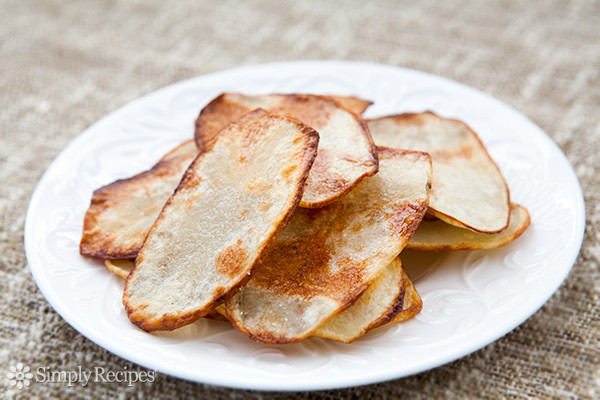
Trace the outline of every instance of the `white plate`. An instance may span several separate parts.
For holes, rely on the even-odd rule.
[[[538,310],[561,284],[574,262],[581,245],[585,223],[583,198],[577,177],[561,151],[535,124],[511,108],[485,94],[446,79],[406,69],[364,63],[308,61],[251,66],[198,77],[169,86],[130,103],[96,123],[73,141],[49,167],[33,195],[27,215],[25,239],[29,267],[41,291],[59,314],[80,333],[111,352],[146,367],[184,379],[231,387],[268,390],[310,390],[355,386],[407,376],[450,362],[485,346],[509,332]],[[368,111],[367,117],[410,111],[432,110],[444,116],[464,120],[478,133],[505,175],[514,201],[529,208],[533,223],[520,239],[498,250],[433,254],[412,252],[403,259],[424,301],[423,313],[409,322],[378,329],[349,345],[314,338],[293,345],[267,345],[255,343],[233,330],[227,323],[203,320],[171,333],[147,334],[130,324],[121,305],[123,281],[107,272],[100,263],[83,258],[77,253],[83,218],[94,188],[147,169],[175,144],[192,137],[194,117],[206,103],[222,91],[239,91],[247,93],[302,92],[356,95],[376,102]]]

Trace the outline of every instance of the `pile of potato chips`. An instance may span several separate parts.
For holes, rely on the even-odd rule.
[[[126,279],[123,302],[130,321],[146,331],[173,330],[204,317],[230,321],[237,330],[255,340],[267,343],[291,343],[315,336],[349,343],[377,326],[407,320],[422,311],[422,301],[398,258],[404,248],[422,250],[462,250],[489,249],[502,246],[519,237],[531,222],[526,208],[510,202],[509,191],[502,175],[475,133],[462,122],[442,118],[430,112],[395,115],[364,121],[361,116],[371,102],[351,97],[300,94],[251,96],[225,92],[206,105],[195,122],[195,140],[186,141],[161,158],[153,168],[130,178],[116,181],[95,191],[85,217],[80,254],[103,260],[110,271]]]

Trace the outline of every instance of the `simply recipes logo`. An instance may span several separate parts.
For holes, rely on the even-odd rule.
[[[15,388],[20,390],[28,387],[34,382],[56,384],[66,384],[69,388],[78,385],[85,386],[91,383],[113,382],[125,384],[128,386],[133,386],[137,383],[150,383],[154,382],[156,375],[156,371],[145,371],[129,370],[126,366],[121,370],[112,370],[101,367],[94,367],[90,369],[84,369],[80,366],[70,370],[64,370],[47,367],[39,367],[34,370],[29,366],[20,363],[10,366],[6,376],[10,387]]]

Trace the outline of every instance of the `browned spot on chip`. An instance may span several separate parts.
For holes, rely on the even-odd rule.
[[[283,175],[286,179],[290,179],[290,178],[296,170],[297,168],[297,166],[292,165],[282,170],[282,177]]]
[[[269,201],[263,201],[259,206],[259,211],[264,212],[268,210],[272,205],[273,203]]]
[[[414,223],[416,218],[420,220],[422,215],[424,215],[427,208],[427,204],[410,204],[396,210],[389,218],[390,228],[399,238],[408,234],[412,235],[419,225]]]
[[[215,299],[215,303],[219,303],[223,300],[225,296],[227,291],[226,290],[223,286],[217,286],[215,289],[214,293]]]
[[[319,180],[319,184],[307,185],[307,189],[311,189],[313,193],[321,194],[325,194],[330,193],[336,191],[342,191],[349,187],[349,184],[346,180],[339,176],[334,176],[334,174],[330,174],[330,176],[321,176]]]
[[[394,122],[398,125],[408,124],[416,126],[421,126],[425,124],[425,119],[424,115],[433,114],[430,112],[425,112],[421,114],[415,113],[407,113],[401,114],[396,116]]]
[[[246,252],[242,244],[242,240],[238,239],[234,244],[228,247],[219,253],[216,258],[215,261],[216,270],[221,274],[231,277],[238,275],[241,271],[247,256]]]
[[[247,184],[248,189],[259,192],[266,190],[269,186],[269,184],[263,180],[258,177],[250,180]]]
[[[319,194],[325,194],[343,192],[352,187],[352,182],[349,182],[344,176],[340,175],[332,165],[336,159],[346,159],[343,155],[337,154],[333,151],[328,149],[320,149],[310,172],[311,176],[315,178],[307,182],[305,190],[311,192]]]
[[[271,110],[278,114],[291,116],[299,119],[318,131],[327,124],[331,115],[337,107],[335,103],[325,99],[320,100],[315,100],[315,96],[305,95],[297,94],[299,95],[287,95],[283,97],[283,101]]]
[[[471,146],[463,145],[464,146],[459,146],[455,148],[444,149],[440,149],[430,152],[431,154],[436,160],[443,161],[449,160],[453,158],[459,157],[465,159],[469,159],[473,157],[475,149]]]
[[[334,176],[333,175],[324,179],[323,180],[324,187],[323,191],[327,192],[340,191],[348,187],[349,187],[349,182],[341,176]]]
[[[260,286],[268,287],[272,290],[292,296],[296,295],[307,299],[316,296],[324,295],[331,296],[340,301],[349,301],[343,288],[361,280],[362,274],[360,264],[347,257],[336,263],[336,269],[327,270],[322,267],[329,262],[330,253],[328,244],[319,236],[308,239],[275,244],[262,260],[254,282]],[[284,263],[277,262],[285,259]]]

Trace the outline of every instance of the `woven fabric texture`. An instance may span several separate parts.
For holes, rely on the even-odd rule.
[[[108,1],[0,0],[0,393],[9,398],[154,398],[173,397],[270,399],[290,396],[305,399],[323,398],[336,399],[402,397],[417,399],[456,398],[599,398],[600,390],[600,2],[582,0],[574,1],[335,1]],[[583,247],[570,275],[550,301],[524,324],[496,342],[461,360],[408,378],[350,389],[285,394],[234,390],[192,383],[160,374],[153,383],[133,385],[97,383],[85,387],[34,383],[22,392],[11,387],[5,375],[15,362],[68,370],[101,365],[109,369],[141,369],[87,340],[55,313],[36,286],[27,267],[23,241],[23,228],[27,206],[36,184],[49,164],[70,141],[101,117],[136,98],[171,83],[206,73],[249,64],[300,59],[327,59],[368,61],[410,68],[440,75],[479,89],[513,106],[544,129],[567,155],[581,182],[586,201],[587,225]]]

